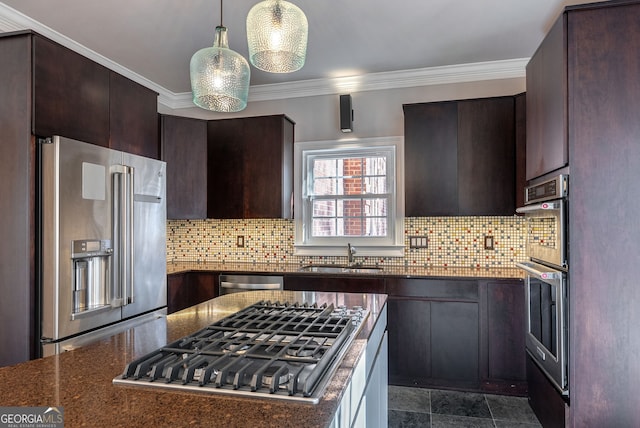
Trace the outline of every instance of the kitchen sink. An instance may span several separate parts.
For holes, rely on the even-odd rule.
[[[340,265],[308,265],[301,268],[300,267],[300,271],[305,272],[332,273],[377,273],[383,270],[381,267],[374,266],[356,265],[352,266]]]

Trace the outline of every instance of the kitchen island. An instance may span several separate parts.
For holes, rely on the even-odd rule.
[[[273,426],[338,427],[368,412],[380,409],[361,408],[359,413],[360,395],[370,386],[367,378],[372,370],[375,354],[381,349],[376,342],[372,356],[370,351],[373,340],[386,344],[386,337],[372,337],[386,330],[386,296],[373,294],[327,293],[280,291],[263,292],[259,291],[226,295],[129,329],[93,344],[73,351],[0,369],[0,406],[50,406],[63,408],[65,427],[90,426],[139,427],[158,426]],[[317,405],[268,398],[254,398],[113,385],[112,380],[122,373],[127,363],[173,341],[189,334],[261,300],[358,306],[369,310],[369,315],[326,387],[323,396]],[[374,394],[386,397],[386,377],[375,387]],[[383,368],[386,373],[386,353]]]

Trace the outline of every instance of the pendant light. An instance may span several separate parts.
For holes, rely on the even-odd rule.
[[[300,8],[285,0],[265,0],[253,6],[247,17],[247,35],[249,54],[249,59],[252,65],[261,70],[274,73],[285,73],[297,71],[302,68],[305,62],[308,34],[308,24],[306,16]]]
[[[250,70],[249,65],[245,58],[228,47],[227,29],[222,25],[222,0],[220,0],[220,26],[216,26],[214,46],[201,49],[192,56],[190,63],[190,78],[194,104],[204,109],[220,112],[235,112],[243,110],[247,104],[250,76]]]

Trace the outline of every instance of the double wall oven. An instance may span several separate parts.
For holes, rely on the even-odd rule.
[[[567,239],[568,235],[568,175],[560,175],[549,180],[527,187],[525,195],[525,206],[515,210],[525,215],[526,219],[527,250],[530,260],[516,265],[526,272],[525,289],[527,318],[526,345],[527,352],[559,391],[565,396],[569,396],[568,363],[568,312],[569,308],[568,291],[568,276],[569,268]]]

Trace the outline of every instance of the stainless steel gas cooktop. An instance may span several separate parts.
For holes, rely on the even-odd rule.
[[[193,334],[180,339],[129,363],[122,374],[113,380],[114,384],[120,384],[214,393],[295,400],[315,404],[320,400],[327,383],[338,366],[353,339],[368,315],[368,311],[360,307],[347,308],[330,305],[305,305],[260,301]]]

